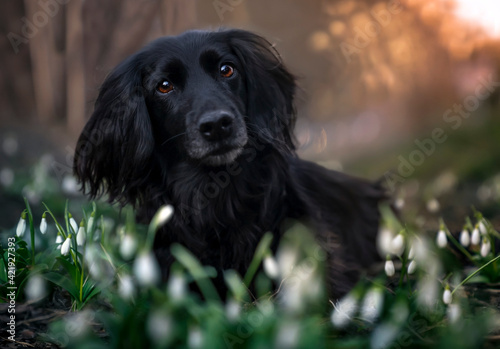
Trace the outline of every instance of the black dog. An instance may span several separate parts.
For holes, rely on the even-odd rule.
[[[155,243],[155,251],[166,278],[173,259],[169,251],[170,244],[177,242],[187,247],[203,264],[215,267],[219,274],[216,283],[220,291],[224,290],[222,272],[227,269],[235,269],[243,275],[248,267],[257,245],[264,233],[273,232],[276,246],[283,231],[283,223],[288,218],[306,220],[316,231],[318,241],[328,254],[327,278],[331,297],[339,297],[350,289],[357,280],[360,269],[378,259],[375,243],[379,220],[378,203],[385,196],[380,186],[344,175],[297,158],[293,140],[295,79],[285,68],[269,42],[253,33],[240,30],[222,30],[217,32],[191,31],[175,37],[160,38],[124,61],[109,75],[103,84],[93,114],[78,141],[75,157],[74,170],[84,189],[93,197],[107,194],[110,201],[134,205],[143,219],[148,221],[162,204],[172,204],[175,209],[174,216],[158,234]]]

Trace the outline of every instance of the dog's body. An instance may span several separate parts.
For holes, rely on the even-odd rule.
[[[191,31],[178,36],[158,39],[119,65],[104,82],[94,111],[77,144],[74,169],[76,174],[92,197],[107,192],[110,201],[134,204],[138,209],[138,215],[148,221],[162,204],[172,204],[175,209],[174,216],[158,234],[155,243],[155,251],[166,278],[172,261],[169,248],[175,241],[187,247],[206,265],[214,266],[218,272],[216,283],[220,291],[224,290],[222,271],[233,268],[244,275],[263,233],[273,232],[277,246],[286,218],[306,220],[314,228],[319,242],[328,254],[327,276],[331,297],[337,297],[345,293],[356,282],[360,268],[368,265],[377,259],[375,244],[379,218],[377,204],[385,196],[379,186],[338,173],[297,158],[293,141],[295,79],[284,67],[267,41],[254,34],[239,30],[225,30],[217,32]]]

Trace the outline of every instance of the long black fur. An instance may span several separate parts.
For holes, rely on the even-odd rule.
[[[348,176],[300,159],[296,156],[293,133],[295,114],[293,103],[296,86],[294,77],[285,68],[271,44],[261,37],[243,30],[222,30],[217,32],[191,31],[175,37],[163,37],[151,43],[116,67],[103,84],[92,115],[79,138],[75,154],[74,171],[84,190],[93,198],[106,194],[111,202],[134,205],[141,219],[147,223],[162,204],[173,204],[175,215],[157,235],[154,248],[166,279],[172,260],[169,248],[176,241],[191,250],[203,264],[215,267],[219,274],[216,283],[220,291],[225,290],[221,272],[227,269],[234,269],[244,274],[253,256],[257,244],[265,232],[273,232],[276,246],[283,231],[283,223],[289,218],[306,221],[315,229],[318,241],[328,254],[327,273],[330,296],[336,299],[348,291],[358,279],[360,269],[378,259],[375,247],[379,218],[378,203],[384,196],[382,188],[376,184]],[[209,141],[201,133],[202,120],[225,112],[232,120],[229,137]],[[174,87],[172,92],[165,94],[159,92],[157,86],[167,79]],[[220,74],[221,66],[227,63],[234,68],[234,74],[227,78]],[[236,148],[234,155],[216,155]]]

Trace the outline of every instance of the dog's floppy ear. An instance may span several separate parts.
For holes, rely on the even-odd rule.
[[[90,119],[86,125],[77,143],[73,168],[75,174],[82,184],[82,189],[93,197],[108,193],[110,201],[118,201],[124,203],[134,203],[138,192],[137,188],[144,176],[144,169],[153,152],[154,144],[150,120],[144,98],[144,90],[142,84],[140,57],[135,55],[122,62],[106,79],[101,88],[95,105],[95,109]]]
[[[249,120],[249,131],[255,134],[262,143],[276,145],[283,151],[289,152],[295,149],[293,142],[293,131],[295,120],[295,112],[293,102],[296,86],[294,77],[284,66],[277,51],[273,47],[273,45],[263,38],[253,33],[241,30],[230,30],[226,32],[231,46],[241,62],[246,83],[247,95],[247,116]]]

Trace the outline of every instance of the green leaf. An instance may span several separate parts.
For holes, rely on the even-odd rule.
[[[74,300],[78,301],[79,299],[79,290],[78,288],[69,278],[57,273],[53,272],[49,272],[41,275],[47,280],[64,289],[70,293]]]

